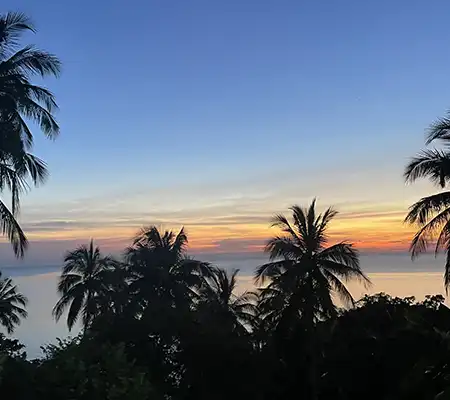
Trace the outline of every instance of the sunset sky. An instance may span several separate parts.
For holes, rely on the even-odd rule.
[[[331,232],[333,240],[351,239],[364,251],[406,250],[414,228],[402,224],[408,206],[421,196],[436,190],[425,182],[406,187],[401,176],[406,161],[423,147],[425,127],[449,108],[450,64],[448,20],[450,1],[366,1],[278,1],[242,0],[106,1],[48,2],[3,0],[2,9],[21,10],[34,17],[39,33],[26,39],[58,55],[65,65],[61,79],[45,82],[55,93],[61,108],[58,117],[63,132],[56,142],[47,141],[37,132],[35,153],[47,161],[52,175],[47,183],[23,198],[21,220],[32,244],[27,260],[53,261],[69,247],[93,237],[108,251],[118,251],[142,225],[153,224],[177,229],[184,224],[188,231],[192,249],[197,252],[228,252],[259,251],[264,240],[273,233],[269,228],[270,217],[296,203],[304,206],[317,196],[319,210],[333,204],[340,212]],[[2,251],[3,259],[12,259],[8,252]]]

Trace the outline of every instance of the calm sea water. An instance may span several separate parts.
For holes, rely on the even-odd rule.
[[[369,289],[354,283],[347,284],[355,298],[359,298],[365,293],[374,293],[382,291],[397,296],[406,296],[413,295],[420,299],[429,294],[444,293],[442,278],[444,259],[430,256],[424,256],[412,262],[407,254],[370,254],[361,256],[361,266],[371,279],[373,284]],[[26,344],[29,357],[33,358],[40,355],[40,346],[45,343],[54,342],[57,337],[65,337],[70,334],[67,329],[63,320],[56,324],[52,318],[51,311],[57,300],[56,285],[59,273],[59,266],[15,266],[13,267],[3,267],[2,271],[5,276],[11,276],[20,289],[29,299],[29,304],[28,308],[29,316],[17,329],[13,335]],[[253,288],[252,274],[256,267],[267,261],[265,257],[250,255],[201,255],[197,258],[208,261],[230,270],[240,269],[240,290],[248,290]],[[77,334],[77,329],[72,334]]]

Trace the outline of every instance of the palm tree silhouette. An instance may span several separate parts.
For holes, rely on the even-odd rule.
[[[94,318],[101,311],[101,307],[104,303],[103,297],[108,290],[107,283],[108,283],[107,274],[117,264],[112,258],[102,256],[98,247],[95,247],[92,239],[89,246],[83,245],[74,250],[67,253],[64,259],[64,264],[58,285],[58,291],[61,296],[53,309],[53,314],[57,322],[61,318],[66,309],[68,309],[67,322],[67,326],[71,330],[81,315],[83,327],[87,329]]]
[[[50,75],[58,76],[62,65],[56,56],[29,45],[18,49],[19,39],[26,32],[36,32],[30,19],[24,13],[11,12],[0,16],[0,120],[11,124],[15,127],[14,133],[22,138],[27,148],[31,147],[33,143],[33,134],[24,119],[29,119],[36,123],[47,137],[53,138],[59,134],[59,127],[52,114],[57,108],[54,96],[48,89],[32,84],[31,79],[35,76],[45,77]]]
[[[16,219],[16,217],[20,209],[20,195],[27,192],[30,186],[29,181],[34,185],[37,186],[46,180],[48,173],[45,162],[26,151],[23,141],[16,135],[12,129],[8,129],[8,124],[0,122],[0,193],[5,189],[9,190],[12,196],[11,203],[11,211],[4,202],[0,200],[0,228],[3,234],[7,236],[13,247],[14,252],[17,257],[22,257],[27,246],[27,239],[19,224]]]
[[[322,214],[316,215],[314,199],[308,208],[302,208],[297,205],[291,207],[293,222],[292,225],[284,215],[275,215],[272,225],[280,228],[284,234],[268,240],[265,250],[269,255],[271,261],[257,268],[255,276],[257,283],[262,284],[268,279],[268,285],[260,290],[259,308],[262,314],[262,325],[265,329],[273,332],[282,342],[292,340],[291,336],[300,325],[306,333],[309,341],[307,349],[309,364],[310,399],[318,399],[318,360],[320,352],[317,341],[316,324],[321,319],[336,317],[338,312],[331,296],[335,293],[344,304],[351,305],[355,303],[352,296],[341,280],[348,281],[355,278],[366,285],[371,283],[360,268],[358,251],[350,243],[342,242],[326,247],[328,240],[327,232],[328,226],[337,213],[331,206]]]
[[[129,268],[131,278],[130,291],[144,309],[153,302],[152,310],[156,311],[157,305],[185,307],[189,308],[195,294],[194,288],[199,286],[202,281],[201,275],[209,269],[209,264],[192,259],[187,256],[187,247],[188,239],[183,228],[177,235],[171,231],[166,231],[162,235],[156,226],[151,226],[143,229],[135,238],[132,245],[126,250],[125,255]]]
[[[240,295],[236,294],[237,284],[237,275],[240,270],[235,270],[230,273],[221,268],[215,267],[210,267],[210,273],[204,276],[205,283],[200,286],[198,300],[200,309],[204,306],[212,315],[219,316],[229,320],[234,326],[234,328],[241,332],[247,332],[252,326],[257,314],[256,297],[254,293],[250,292],[245,292]]]
[[[286,322],[287,326],[300,317],[306,317],[313,322],[320,318],[336,317],[336,308],[331,295],[336,294],[345,305],[353,305],[355,301],[341,279],[348,281],[354,278],[367,285],[370,281],[360,268],[358,251],[350,243],[342,242],[326,247],[328,241],[327,230],[329,224],[338,213],[331,206],[322,214],[316,215],[314,199],[307,210],[296,205],[292,206],[293,224],[283,215],[276,215],[273,220],[273,226],[280,227],[284,235],[271,238],[266,246],[265,251],[269,254],[271,261],[257,268],[255,276],[257,283],[263,284],[269,278],[269,285],[261,290],[261,308],[266,311],[265,319],[277,324]]]
[[[10,278],[2,279],[2,275],[0,271],[0,324],[6,329],[9,334],[13,333],[15,326],[20,325],[20,318],[27,318],[27,312],[25,308],[28,301],[24,295],[18,292],[17,287]]]
[[[437,255],[442,249],[446,254],[446,260],[444,276],[444,284],[447,291],[450,287],[450,191],[443,191],[434,195],[423,197],[411,206],[404,222],[418,226],[418,230],[411,241],[410,250],[413,259],[428,249],[432,244]],[[423,151],[411,160],[405,169],[404,176],[407,183],[412,183],[421,178],[427,178],[434,184],[444,189],[450,180],[450,152],[437,148]],[[450,113],[445,117],[438,120],[429,127],[426,141],[427,145],[435,141],[441,141],[444,145],[448,145],[450,140]]]
[[[36,185],[43,182],[47,174],[45,163],[28,152],[31,148],[33,143],[33,135],[26,121],[29,120],[37,124],[47,137],[54,138],[59,132],[59,127],[53,116],[57,106],[53,95],[48,89],[32,84],[31,79],[36,76],[43,78],[50,75],[58,76],[60,71],[60,61],[53,55],[30,46],[19,48],[19,39],[27,31],[35,32],[34,26],[24,14],[11,12],[0,16],[0,191],[6,188],[10,189],[12,194],[12,210],[0,201],[0,213],[1,217],[0,228],[12,244],[16,256],[22,257],[27,246],[27,239],[15,218],[19,210],[19,195],[28,189],[27,178],[31,178],[32,183]]]

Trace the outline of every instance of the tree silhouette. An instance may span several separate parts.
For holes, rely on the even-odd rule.
[[[444,276],[444,284],[448,292],[450,285],[450,191],[442,191],[442,192],[422,198],[410,207],[404,222],[418,226],[418,230],[411,241],[410,250],[413,259],[427,250],[432,244],[436,254],[443,250],[446,254],[446,260]],[[444,189],[450,178],[450,154],[447,150],[433,149],[424,151],[412,159],[405,169],[404,175],[406,182],[412,183],[421,178],[427,178],[434,184]],[[439,140],[444,144],[448,145],[450,138],[450,114],[431,125],[428,131],[426,145]]]
[[[17,290],[17,286],[15,286],[10,278],[3,278],[0,271],[0,324],[5,328],[8,333],[12,333],[16,326],[20,324],[20,318],[27,318],[27,312],[25,308],[28,301],[26,297]]]
[[[263,325],[268,332],[273,332],[275,351],[278,357],[286,361],[279,367],[285,369],[285,365],[290,365],[290,372],[308,365],[308,385],[307,396],[314,400],[318,399],[318,361],[320,353],[316,330],[316,325],[320,320],[337,317],[337,310],[332,298],[333,293],[337,295],[345,305],[354,305],[354,299],[341,280],[349,281],[354,278],[367,285],[369,281],[359,266],[358,253],[350,243],[342,242],[327,247],[328,239],[327,233],[328,225],[338,213],[330,207],[322,215],[315,212],[315,199],[308,208],[302,208],[296,205],[291,207],[293,222],[292,225],[284,215],[276,215],[273,220],[273,225],[281,229],[283,235],[274,237],[268,241],[265,251],[269,254],[271,261],[257,268],[255,276],[257,283],[264,284],[268,278],[269,284],[260,290],[260,298],[259,307],[262,312]],[[284,386],[290,387],[290,391],[298,391],[296,384],[297,379],[285,373]],[[307,355],[307,360],[302,364],[300,359],[292,359],[291,355],[300,350]],[[300,348],[298,344],[306,341],[309,346]]]
[[[276,215],[273,220],[273,226],[280,228],[285,235],[276,236],[268,241],[265,251],[269,254],[271,261],[259,267],[256,271],[255,279],[258,283],[264,284],[267,278],[270,284],[261,290],[261,307],[266,310],[265,318],[271,320],[275,324],[290,324],[297,319],[303,316],[315,322],[320,319],[336,316],[336,308],[331,295],[336,294],[345,305],[354,305],[354,299],[343,283],[341,279],[347,281],[355,279],[367,285],[369,281],[361,269],[359,263],[358,253],[350,243],[342,242],[326,247],[328,241],[327,230],[332,219],[337,215],[337,211],[329,208],[322,214],[317,215],[315,209],[315,199],[308,208],[304,209],[296,205],[291,208],[293,219],[292,225],[284,215]]]
[[[134,294],[135,301],[139,302],[141,309],[153,314],[163,310],[169,311],[176,307],[190,309],[192,301],[196,295],[194,288],[199,286],[202,281],[202,274],[209,269],[209,264],[189,258],[186,253],[188,240],[183,228],[178,234],[166,230],[162,235],[154,225],[143,229],[134,239],[133,244],[125,251],[125,256],[131,276],[130,292]]]
[[[72,329],[81,314],[83,327],[86,329],[90,324],[95,316],[101,311],[101,306],[105,304],[103,297],[108,290],[106,277],[108,272],[115,266],[115,262],[112,258],[102,256],[98,247],[95,247],[92,239],[89,246],[83,245],[74,250],[67,253],[64,259],[64,264],[58,285],[58,291],[61,296],[53,310],[53,315],[57,321],[61,318],[66,309],[68,309],[67,322],[69,329]]]
[[[235,270],[229,273],[224,269],[216,267],[210,267],[210,273],[204,276],[205,283],[201,285],[199,290],[198,307],[200,310],[204,309],[209,314],[214,316],[223,321],[228,321],[232,324],[234,328],[240,331],[248,331],[251,327],[257,314],[256,297],[254,293],[250,292],[245,292],[240,295],[236,294],[237,286],[237,275],[240,270]]]
[[[60,71],[60,61],[53,55],[30,46],[19,48],[19,40],[26,31],[35,32],[32,22],[24,14],[11,12],[0,16],[0,190],[9,189],[12,194],[12,210],[0,201],[0,229],[12,244],[17,257],[23,256],[27,243],[26,237],[15,218],[19,210],[19,195],[28,189],[27,179],[31,178],[32,183],[36,185],[43,182],[47,174],[45,163],[28,152],[33,146],[33,135],[26,120],[36,123],[48,138],[55,138],[59,132],[59,127],[52,114],[57,108],[54,96],[48,89],[33,84],[31,79],[36,76],[44,78],[50,75],[58,76]]]
[[[36,76],[43,78],[51,75],[58,76],[61,68],[61,64],[57,57],[50,53],[38,49],[29,45],[19,49],[19,39],[26,32],[36,32],[33,24],[29,18],[22,13],[11,12],[0,16],[0,120],[11,124],[15,127],[14,133],[22,138],[27,149],[33,145],[33,135],[25,120],[30,119],[37,124],[46,136],[53,138],[59,134],[59,127],[52,114],[57,108],[54,96],[48,89],[32,84],[31,79]]]

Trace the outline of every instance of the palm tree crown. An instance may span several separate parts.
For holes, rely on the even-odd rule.
[[[0,324],[6,329],[9,334],[13,332],[15,327],[20,324],[20,318],[27,318],[27,312],[25,308],[28,301],[26,297],[17,291],[17,286],[15,286],[10,278],[2,279],[0,271]]]
[[[256,315],[255,294],[250,292],[245,292],[240,295],[236,294],[237,286],[237,275],[240,270],[235,270],[230,273],[221,268],[215,267],[210,267],[210,273],[204,276],[204,283],[200,286],[198,299],[200,308],[204,305],[216,315],[229,316],[236,328],[247,331],[250,327]]]
[[[450,287],[450,191],[443,191],[434,195],[423,197],[411,206],[404,222],[418,226],[418,230],[411,241],[410,250],[413,258],[426,251],[432,243],[436,254],[442,250],[446,252],[447,256],[444,275],[444,282],[447,292]],[[443,149],[430,149],[424,151],[412,159],[405,169],[404,175],[406,182],[411,183],[420,178],[427,178],[433,183],[444,190],[450,180],[450,154],[447,149],[450,139],[450,113],[445,117],[438,120],[430,126],[427,136],[426,145],[438,140],[447,147]]]
[[[322,214],[317,215],[315,209],[315,199],[308,208],[304,209],[296,205],[291,208],[293,219],[292,225],[284,215],[276,215],[272,225],[280,228],[284,235],[271,238],[264,249],[269,253],[271,261],[259,267],[256,271],[256,282],[263,283],[268,277],[270,284],[261,290],[261,308],[266,311],[266,318],[273,323],[278,324],[285,319],[291,321],[303,316],[312,319],[336,316],[336,308],[332,299],[332,294],[336,294],[343,303],[353,305],[354,299],[341,280],[356,279],[368,285],[369,281],[362,271],[359,264],[358,253],[350,243],[342,242],[326,247],[328,241],[327,230],[329,223],[338,213],[330,207]]]
[[[165,231],[162,235],[156,226],[150,226],[142,230],[135,238],[131,247],[126,250],[126,257],[133,281],[131,285],[131,291],[137,293],[144,305],[156,300],[164,300],[173,304],[187,304],[194,295],[192,288],[200,285],[202,272],[208,269],[208,264],[188,257],[186,252],[188,240],[183,228],[177,235],[171,231]]]
[[[94,247],[92,239],[89,246],[83,245],[72,251],[67,253],[64,259],[64,264],[58,285],[58,291],[61,296],[53,310],[53,314],[57,322],[68,307],[67,324],[71,330],[81,315],[84,328],[88,328],[94,317],[100,312],[100,307],[104,302],[103,295],[109,290],[106,286],[108,282],[107,273],[114,267],[115,262],[112,258],[102,256],[98,247]]]

